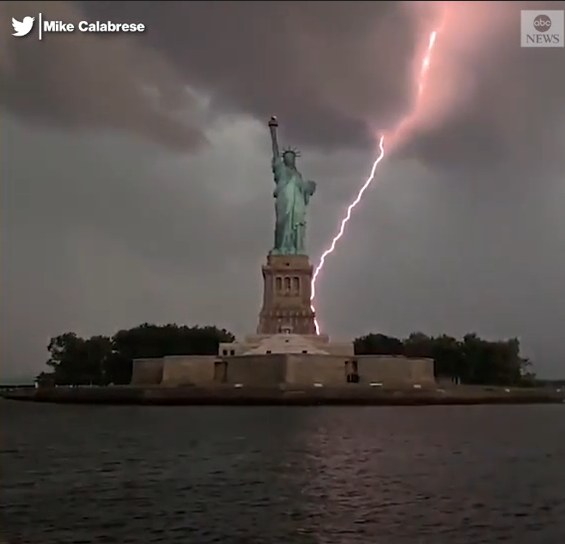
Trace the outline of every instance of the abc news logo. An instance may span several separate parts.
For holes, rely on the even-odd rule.
[[[522,11],[521,24],[522,30],[521,43],[522,47],[564,47],[564,11],[547,11],[543,12],[535,11]]]
[[[558,44],[560,40],[560,36],[558,34],[554,34],[547,32],[551,29],[552,23],[551,18],[543,13],[534,18],[533,26],[537,33],[531,35],[527,35],[527,42],[539,44]]]

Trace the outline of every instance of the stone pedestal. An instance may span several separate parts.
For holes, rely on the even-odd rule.
[[[262,266],[262,271],[264,283],[263,303],[259,318],[257,333],[263,335],[276,334],[287,331],[303,335],[316,334],[314,319],[315,315],[311,308],[311,287],[313,268],[306,255],[268,255],[267,264]]]

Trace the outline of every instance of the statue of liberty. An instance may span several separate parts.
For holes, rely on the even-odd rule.
[[[301,155],[297,150],[288,148],[280,152],[277,137],[278,122],[274,115],[269,122],[272,144],[272,168],[276,187],[274,191],[276,220],[274,238],[274,247],[269,254],[276,255],[306,255],[305,243],[306,227],[306,214],[310,199],[316,189],[316,183],[312,181],[305,181],[296,166],[296,159]]]

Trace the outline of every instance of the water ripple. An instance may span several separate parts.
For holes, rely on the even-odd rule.
[[[176,543],[315,544],[474,544],[504,542],[515,544],[562,544],[565,534],[565,406],[389,408],[219,408],[68,407],[1,402],[0,426],[0,531],[11,544]]]

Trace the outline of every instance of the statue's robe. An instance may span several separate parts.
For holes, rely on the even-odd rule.
[[[281,156],[273,159],[272,167],[276,186],[274,193],[276,218],[275,235],[273,253],[284,254],[305,254],[306,214],[310,198],[315,193],[315,183],[308,181],[304,181],[299,171],[295,168],[287,166]]]

